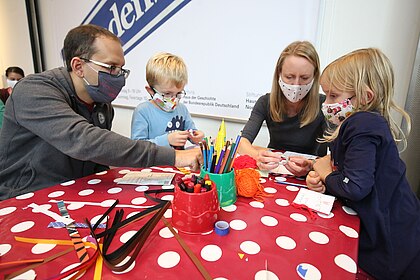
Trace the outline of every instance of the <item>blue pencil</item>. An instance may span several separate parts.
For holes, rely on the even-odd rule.
[[[295,183],[284,181],[277,181],[275,180],[276,183],[287,185],[299,187],[307,188],[307,186],[302,184]]]

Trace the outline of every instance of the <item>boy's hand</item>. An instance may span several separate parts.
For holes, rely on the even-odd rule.
[[[314,191],[322,193],[325,193],[326,189],[325,185],[324,185],[322,180],[318,173],[315,171],[310,171],[308,174],[307,178],[306,176],[306,182],[308,189]]]
[[[203,132],[199,130],[191,130],[189,131],[190,135],[189,138],[194,144],[198,144],[199,143],[203,140],[204,136],[204,132]]]
[[[175,147],[181,147],[185,146],[187,140],[190,135],[191,134],[187,131],[173,131],[175,132],[168,133],[168,140],[169,144]]]

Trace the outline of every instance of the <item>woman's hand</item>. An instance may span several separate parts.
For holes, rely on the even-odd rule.
[[[296,176],[301,177],[307,175],[308,173],[311,169],[312,165],[311,161],[301,156],[290,156],[288,159],[287,163],[284,165],[286,169]]]
[[[282,155],[279,153],[275,153],[269,150],[258,150],[258,153],[256,158],[255,159],[260,170],[268,171],[274,169],[279,166],[279,164],[282,160]]]
[[[315,171],[310,171],[308,174],[307,178],[306,176],[306,182],[308,189],[314,191],[322,193],[325,193],[326,189],[326,188],[318,173]]]

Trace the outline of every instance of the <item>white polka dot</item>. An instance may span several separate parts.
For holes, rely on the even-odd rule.
[[[123,178],[115,178],[113,181],[113,182],[118,184],[119,182],[123,180]]]
[[[177,252],[171,251],[167,251],[159,256],[157,261],[160,267],[165,268],[170,268],[174,267],[178,264],[180,260],[180,256]]]
[[[29,270],[21,274],[16,276],[16,277],[11,278],[11,280],[26,279],[36,279],[36,277],[37,275],[35,271],[31,269],[32,270]]]
[[[31,250],[32,253],[35,254],[42,254],[47,252],[51,250],[56,247],[56,244],[43,244],[39,243],[39,244],[34,245]]]
[[[308,280],[320,280],[322,275],[318,268],[317,268],[311,264],[305,263],[301,263],[296,267],[296,271],[299,276],[303,279]]]
[[[357,271],[357,266],[354,260],[348,256],[344,254],[339,254],[341,255],[337,255],[334,259],[334,263],[335,261],[336,265],[345,270],[351,273],[356,273]]]
[[[255,280],[279,280],[278,276],[271,271],[267,270],[261,270],[257,272],[254,277]]]
[[[217,278],[212,279],[214,280],[229,280],[227,278],[221,277],[217,277]]]
[[[133,211],[135,212],[130,213],[126,216],[126,220],[127,219],[141,212],[137,211]]]
[[[94,175],[103,175],[107,174],[107,173],[106,169],[105,171],[99,172]]]
[[[227,212],[232,212],[236,211],[237,207],[237,206],[233,204],[228,206],[222,207],[222,209]]]
[[[297,213],[292,213],[291,215],[290,213],[290,218],[291,218],[296,221],[301,222],[306,222],[307,220],[307,219],[304,215]]]
[[[264,208],[264,204],[261,202],[256,201],[252,201],[248,204],[251,204],[249,205],[255,208]]]
[[[172,218],[172,209],[167,209],[165,213],[164,212],[164,217],[167,218]]]
[[[12,227],[10,231],[14,233],[17,233],[25,231],[33,227],[36,224],[32,221],[27,221],[19,223]]]
[[[126,270],[119,272],[115,271],[111,271],[115,274],[124,274],[128,272],[129,272],[134,269],[135,265],[135,261],[133,261],[133,262]],[[118,267],[119,267],[123,265],[128,262],[131,258],[130,256],[127,256],[124,260],[117,265],[115,266]]]
[[[30,193],[23,194],[16,197],[17,200],[22,200],[30,198],[34,196],[34,193],[30,192]]]
[[[139,192],[143,192],[148,190],[150,188],[147,186],[139,186],[135,188],[135,191]]]
[[[72,269],[80,265],[80,263],[74,263],[64,268],[61,272],[62,273],[63,273]],[[70,279],[78,272],[74,272],[74,273],[62,279],[65,280]],[[81,278],[85,273],[84,271],[83,273],[76,278],[77,279]]]
[[[247,226],[246,222],[245,222],[242,220],[235,219],[237,220],[232,220],[229,224],[232,229],[237,230],[244,230]]]
[[[87,183],[93,185],[94,184],[98,184],[102,181],[99,179],[92,179],[87,182]]]
[[[85,204],[82,202],[74,202],[70,203],[67,207],[68,210],[76,210],[82,208]]]
[[[288,206],[290,205],[288,201],[289,200],[283,199],[277,199],[275,200],[276,204],[278,204],[280,206]]]
[[[277,190],[274,188],[270,187],[266,187],[265,189],[264,187],[264,191],[271,194],[277,193]]]
[[[296,242],[291,238],[287,236],[280,236],[276,238],[276,243],[279,247],[284,249],[287,250],[291,250],[295,248],[296,246]]]
[[[168,227],[166,227],[162,228],[159,232],[159,234],[161,237],[166,239],[174,237],[174,236],[171,231],[170,231]],[[178,232],[178,230],[174,228],[175,231]]]
[[[0,216],[6,215],[11,213],[15,211],[18,208],[14,207],[7,207],[0,209]]]
[[[100,203],[101,207],[111,207],[116,201],[117,200],[110,199],[109,200],[105,200]]]
[[[272,226],[276,226],[278,224],[278,220],[273,217],[269,216],[263,216],[261,219],[261,221],[264,225],[272,227]]]
[[[138,197],[131,200],[131,202],[132,204],[137,205],[143,204],[148,201],[147,200],[145,197]]]
[[[122,174],[126,174],[130,172],[131,172],[131,171],[127,169],[122,169],[124,170],[121,170],[117,173]]]
[[[64,182],[59,185],[65,186],[69,186],[75,183],[75,180],[69,180],[71,181]]]
[[[274,180],[277,182],[282,182],[286,181],[286,178],[285,177],[277,176],[279,177],[275,177]]]
[[[352,228],[342,225],[339,226],[340,231],[344,233],[347,236],[353,238],[358,238],[359,235],[357,231]]]
[[[65,192],[63,191],[57,191],[53,192],[49,194],[48,195],[49,198],[54,198],[59,197],[65,194]]]
[[[174,197],[173,195],[165,195],[160,199],[168,201],[172,201]]]
[[[256,254],[260,252],[260,247],[256,242],[252,241],[245,241],[240,244],[240,249],[244,252],[248,254],[252,255]]]
[[[12,247],[10,244],[0,244],[0,256],[2,256],[6,254],[8,252],[9,252]]]
[[[216,245],[206,245],[206,246],[202,248],[201,253],[202,258],[207,261],[213,262],[218,260],[220,259],[222,255],[222,251],[220,247]]]
[[[125,243],[137,233],[137,231],[133,230],[132,231],[128,231],[121,235],[120,240],[123,243]]]
[[[300,188],[295,186],[291,186],[289,185],[285,188],[290,191],[295,192],[299,191]]]
[[[346,213],[350,215],[357,215],[357,212],[351,208],[346,206],[342,206],[342,208],[344,211]]]
[[[92,189],[86,189],[84,190],[83,190],[78,193],[80,197],[81,196],[87,196],[92,194],[93,192],[94,194],[94,190]]]
[[[170,185],[164,185],[163,184],[162,189],[174,189],[174,185],[172,184]]]
[[[144,168],[146,169],[143,169],[139,172],[152,172],[152,169],[148,168]]]
[[[260,177],[259,182],[262,184],[266,183],[266,179],[262,178],[261,179]]]
[[[95,224],[96,224],[103,215],[98,215],[94,217],[90,220],[90,223],[94,225]],[[101,222],[103,224],[105,224],[107,221],[109,217],[110,216],[105,217]]]
[[[334,217],[334,216],[333,212],[331,212],[327,215],[326,215],[322,213],[318,213],[320,212],[316,213],[322,218],[326,219],[330,219],[330,218]]]
[[[108,189],[108,194],[116,194],[121,192],[122,190],[123,189],[119,187],[116,187]]]
[[[314,242],[318,244],[327,244],[329,241],[329,239],[327,235],[323,233],[314,231],[309,233],[309,238]]]

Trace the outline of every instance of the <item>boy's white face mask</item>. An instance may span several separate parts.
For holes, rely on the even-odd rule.
[[[167,112],[173,112],[176,107],[179,101],[180,100],[176,97],[168,98],[162,96],[159,92],[155,91],[153,98],[154,103],[164,111]]]
[[[283,82],[280,74],[279,80],[279,84],[280,88],[283,93],[283,94],[290,102],[294,103],[298,102],[304,98],[309,92],[310,91],[314,81],[314,79],[309,83],[305,85],[290,85]]]

